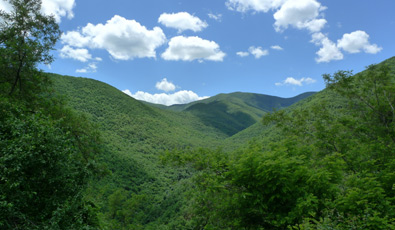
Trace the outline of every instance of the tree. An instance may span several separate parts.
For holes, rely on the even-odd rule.
[[[38,63],[49,64],[53,61],[53,57],[50,53],[60,36],[59,26],[55,21],[54,16],[46,16],[41,13],[41,0],[7,0],[12,7],[11,12],[0,11],[0,69],[1,73],[0,80],[0,84],[5,84],[0,90],[7,91],[9,95],[15,94],[18,90],[20,95],[28,97],[31,91],[36,92],[40,90],[45,82],[41,73],[37,69]]]
[[[95,205],[84,199],[84,191],[89,181],[96,172],[96,165],[93,154],[98,153],[100,147],[96,137],[90,129],[89,122],[79,117],[71,111],[63,108],[58,108],[65,116],[57,120],[55,112],[51,111],[51,116],[46,115],[47,110],[55,110],[51,108],[43,108],[37,111],[33,112],[17,100],[10,100],[0,95],[0,229],[88,229],[96,224],[96,219],[94,211]]]

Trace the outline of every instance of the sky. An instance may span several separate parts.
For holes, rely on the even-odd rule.
[[[248,0],[130,0],[43,0],[42,13],[49,15],[54,15],[63,33],[53,52],[55,60],[50,66],[40,66],[44,71],[73,76],[77,76],[95,79],[109,84],[137,99],[166,105],[186,103],[223,93],[240,92],[248,92],[285,97],[292,97],[304,92],[321,90],[326,87],[321,74],[332,74],[339,70],[352,70],[356,73],[364,70],[366,66],[381,62],[395,55],[395,0],[389,0]],[[10,10],[8,3],[0,0],[0,9]]]

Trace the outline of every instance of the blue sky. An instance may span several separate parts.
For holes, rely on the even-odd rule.
[[[274,95],[282,97],[291,97],[307,91],[319,91],[325,87],[321,75],[325,73],[333,73],[338,70],[347,70],[362,71],[366,65],[380,62],[395,55],[395,1],[391,0],[370,1],[366,0],[212,0],[144,0],[136,1],[114,0],[110,1],[96,0],[43,0],[43,13],[55,14],[63,34],[54,51],[55,60],[50,67],[42,66],[45,71],[74,76],[79,76],[96,79],[107,83],[136,98],[162,104],[184,103],[221,93],[228,93],[238,91]],[[6,4],[0,0],[0,7],[7,8]]]

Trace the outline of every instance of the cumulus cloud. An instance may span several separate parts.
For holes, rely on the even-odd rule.
[[[67,45],[60,50],[60,57],[63,58],[69,58],[77,60],[82,62],[86,62],[92,59],[92,57],[88,50],[86,49],[77,48],[75,49]]]
[[[266,56],[269,55],[269,51],[266,49],[264,49],[261,47],[250,46],[248,50],[248,52],[242,51],[236,53],[238,56],[242,57],[246,57],[250,55],[250,54],[254,56],[256,59],[260,59],[262,56]]]
[[[79,69],[76,70],[77,73],[93,73],[97,71],[97,64],[95,63],[89,63],[85,68]]]
[[[266,13],[270,10],[275,11],[273,16],[275,20],[274,27],[277,32],[281,32],[291,26],[298,29],[307,29],[312,32],[318,32],[324,27],[327,21],[321,17],[322,12],[327,8],[323,6],[316,0],[227,0],[226,5],[228,9],[238,11],[244,13],[248,11],[257,12],[262,12]]]
[[[75,0],[42,0],[42,12],[45,14],[54,16],[57,22],[60,22],[62,17],[66,17],[71,20],[74,16],[73,9],[75,5]]]
[[[321,48],[316,52],[317,56],[316,60],[318,63],[325,62],[329,62],[335,60],[342,60],[344,56],[343,54],[335,43],[330,40],[327,36],[322,33],[313,33],[311,42],[315,43],[317,46],[321,46]]]
[[[284,81],[276,83],[274,84],[277,86],[291,85],[296,86],[303,86],[303,84],[311,84],[316,82],[317,81],[313,79],[308,77],[309,78],[306,78],[296,79],[292,77],[289,77],[284,80]]]
[[[170,94],[163,93],[159,94],[152,94],[145,92],[139,91],[134,94],[131,93],[130,90],[127,89],[122,92],[138,100],[141,100],[146,101],[151,103],[167,105],[167,106],[175,104],[186,104],[191,102],[208,98],[209,97],[201,97],[192,91],[184,90],[180,91]]]
[[[260,57],[265,56],[269,54],[269,51],[267,49],[263,50],[262,47],[256,47],[252,46],[249,48],[249,52],[257,59],[262,58]]]
[[[202,30],[208,26],[208,24],[197,17],[190,14],[186,12],[181,12],[177,13],[173,13],[171,14],[165,13],[161,14],[158,20],[158,22],[168,27],[176,29],[180,32],[187,30],[191,30],[195,32],[198,32]]]
[[[323,18],[319,18],[322,11],[323,11],[327,8],[325,7],[315,0],[294,0],[290,1],[286,1],[277,12],[273,15],[275,20],[276,20],[274,25],[277,32],[282,31],[290,26],[299,29],[307,29],[311,32],[318,32],[323,28],[327,21]]]
[[[70,46],[82,48],[83,47],[87,47],[93,45],[91,44],[90,44],[92,37],[87,35],[82,35],[81,32],[77,31],[69,31],[61,35],[61,41],[63,44],[67,44]]]
[[[275,9],[279,7],[285,2],[288,0],[227,0],[226,5],[228,9],[245,13],[245,12],[249,11],[258,12],[267,12],[270,10]]]
[[[317,55],[316,61],[319,63],[324,62],[329,62],[335,60],[342,60],[344,57],[342,50],[350,53],[357,53],[362,52],[376,54],[383,49],[376,44],[371,44],[369,41],[369,35],[364,31],[359,30],[348,34],[344,34],[343,37],[336,42],[331,41],[328,37],[320,32],[323,29],[327,22],[323,13],[327,8],[318,1],[316,0],[227,0],[226,5],[228,9],[243,12],[251,11],[255,13],[260,12],[268,12],[270,9],[274,12],[273,16],[275,20],[274,27],[277,32],[281,32],[291,27],[302,30],[303,29],[307,30],[312,34],[312,38],[311,42],[321,47],[316,53]],[[273,46],[270,48],[280,50],[283,48],[277,46]]]
[[[369,35],[364,31],[359,30],[348,34],[344,34],[342,38],[341,39],[337,41],[338,45],[338,47],[349,53],[358,53],[362,51],[363,51],[367,53],[375,54],[381,51],[382,49],[380,46],[379,48],[377,44],[370,44],[369,39]]]
[[[271,46],[270,48],[276,50],[283,50],[283,48],[282,47],[278,45],[273,45],[275,46]]]
[[[195,36],[187,37],[181,36],[177,36],[170,39],[169,46],[163,54],[161,55],[163,59],[168,60],[175,60],[175,61],[179,60],[186,61],[201,60],[218,61],[222,61],[226,54],[221,51],[219,46],[216,42],[202,39],[202,38]]]
[[[369,41],[369,35],[364,31],[357,30],[351,33],[347,33],[343,35],[341,39],[337,40],[337,44],[330,40],[327,36],[322,33],[316,33],[312,34],[312,38],[311,42],[316,44],[317,46],[321,46],[320,50],[316,54],[319,56],[315,59],[318,63],[323,62],[329,62],[333,60],[341,60],[345,57],[341,51],[341,49],[349,53],[358,53],[362,51],[372,54],[376,54],[383,49],[376,44],[371,44]]]
[[[237,52],[236,54],[241,57],[245,57],[249,56],[249,52],[247,52],[239,51],[241,52]]]
[[[157,82],[155,87],[159,90],[161,90],[167,92],[173,91],[177,88],[176,87],[173,83],[169,82],[168,82],[167,78],[163,78],[162,81],[158,82]]]
[[[87,47],[93,49],[106,49],[114,59],[123,60],[131,60],[135,58],[156,58],[156,48],[164,44],[166,40],[166,37],[162,30],[158,27],[149,30],[144,26],[134,20],[129,20],[117,15],[103,24],[94,25],[90,23],[79,31],[70,31],[64,34],[61,39],[64,44],[81,48],[82,47]]]
[[[208,14],[209,18],[210,18],[217,21],[221,22],[222,20],[222,14],[216,14],[210,13]]]

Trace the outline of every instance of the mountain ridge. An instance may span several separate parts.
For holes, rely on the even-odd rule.
[[[232,136],[259,121],[263,115],[276,109],[279,109],[287,107],[303,99],[315,94],[315,92],[306,92],[290,98],[285,98],[263,94],[239,92],[235,92],[231,93],[222,93],[209,98],[185,104],[181,104],[169,106],[160,105],[143,102],[144,104],[166,110],[181,112],[187,112],[199,117],[204,124],[215,128],[228,136]]]

